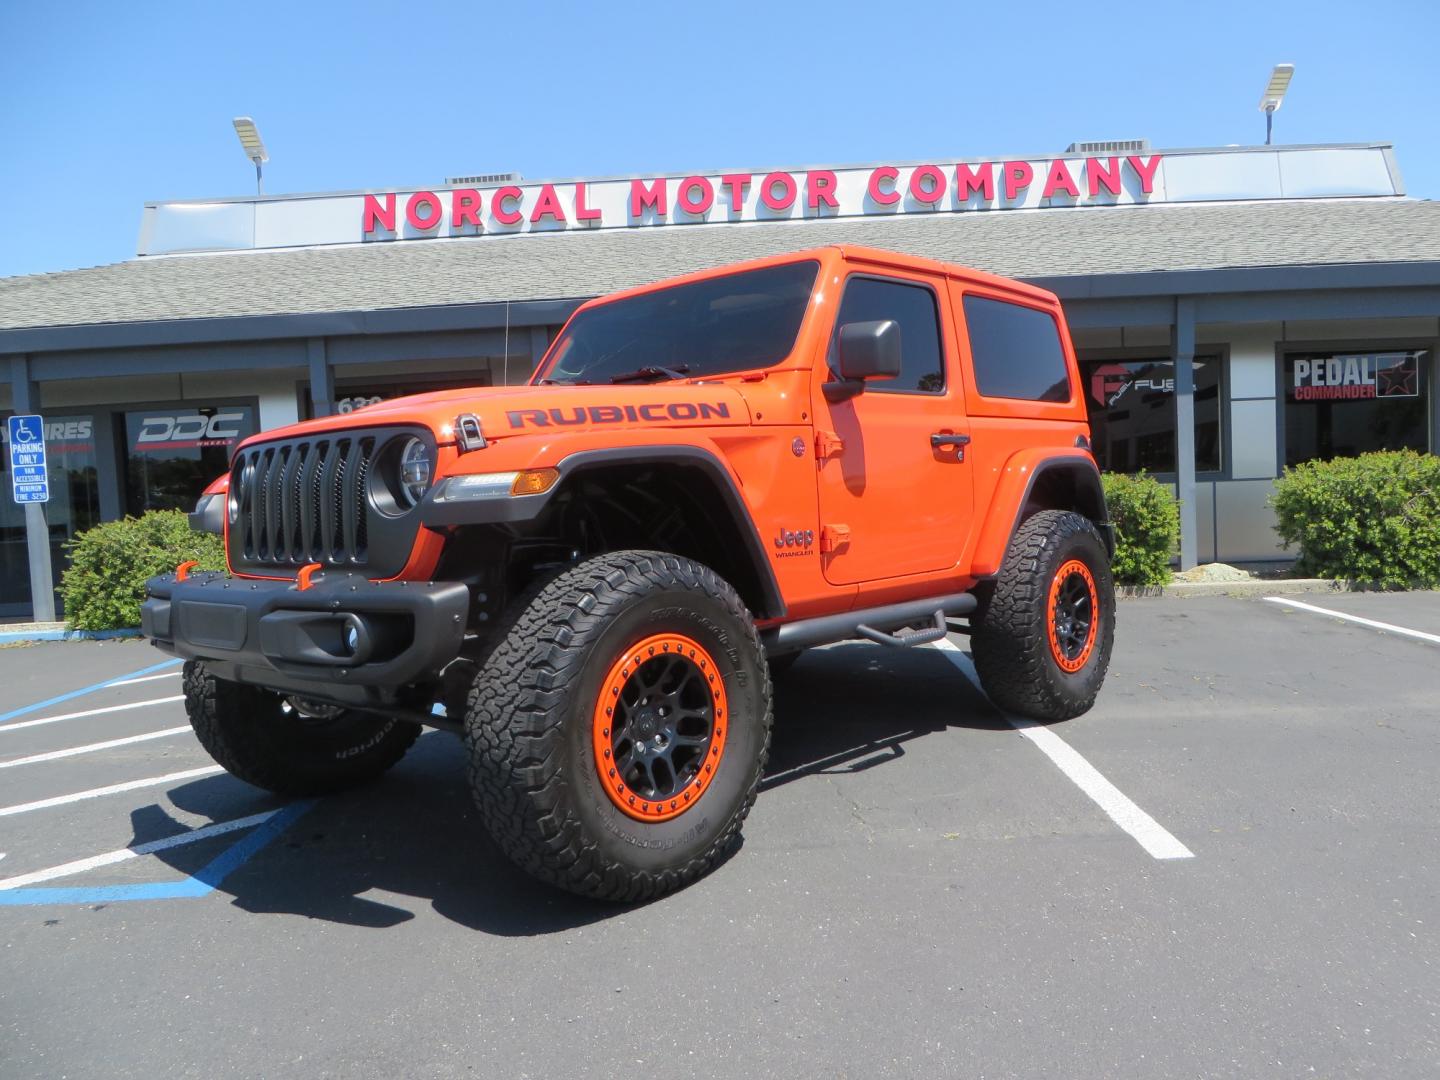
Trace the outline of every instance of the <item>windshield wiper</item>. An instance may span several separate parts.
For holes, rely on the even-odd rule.
[[[685,364],[679,364],[672,367],[654,365],[641,367],[631,371],[611,376],[609,380],[612,384],[662,378],[676,380],[684,378],[691,368]]]

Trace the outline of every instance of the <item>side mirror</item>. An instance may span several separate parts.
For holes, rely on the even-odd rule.
[[[838,331],[838,362],[840,381],[825,384],[826,398],[832,401],[843,400],[860,392],[868,380],[897,378],[901,371],[901,331],[897,322],[887,319],[843,324]]]

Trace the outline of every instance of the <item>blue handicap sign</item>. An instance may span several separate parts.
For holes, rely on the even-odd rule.
[[[8,441],[13,498],[16,503],[45,503],[49,501],[49,495],[43,418],[37,414],[11,416],[8,420]]]

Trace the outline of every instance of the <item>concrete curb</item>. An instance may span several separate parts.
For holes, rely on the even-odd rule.
[[[1134,599],[1169,596],[1186,598],[1216,596],[1249,597],[1280,595],[1389,591],[1354,582],[1323,579],[1285,579],[1267,580],[1260,579],[1247,581],[1213,582],[1174,582],[1162,587],[1117,586],[1117,596],[1127,599]]]
[[[108,640],[137,638],[141,636],[139,628],[133,628],[99,631],[75,630],[67,628],[62,624],[38,624],[34,627],[10,631],[0,631],[0,645],[37,642],[93,640]]]

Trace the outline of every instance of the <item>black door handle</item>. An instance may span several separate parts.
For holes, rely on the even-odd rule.
[[[930,438],[930,444],[932,448],[937,448],[953,446],[962,448],[971,442],[970,435],[963,434],[931,433]]]

